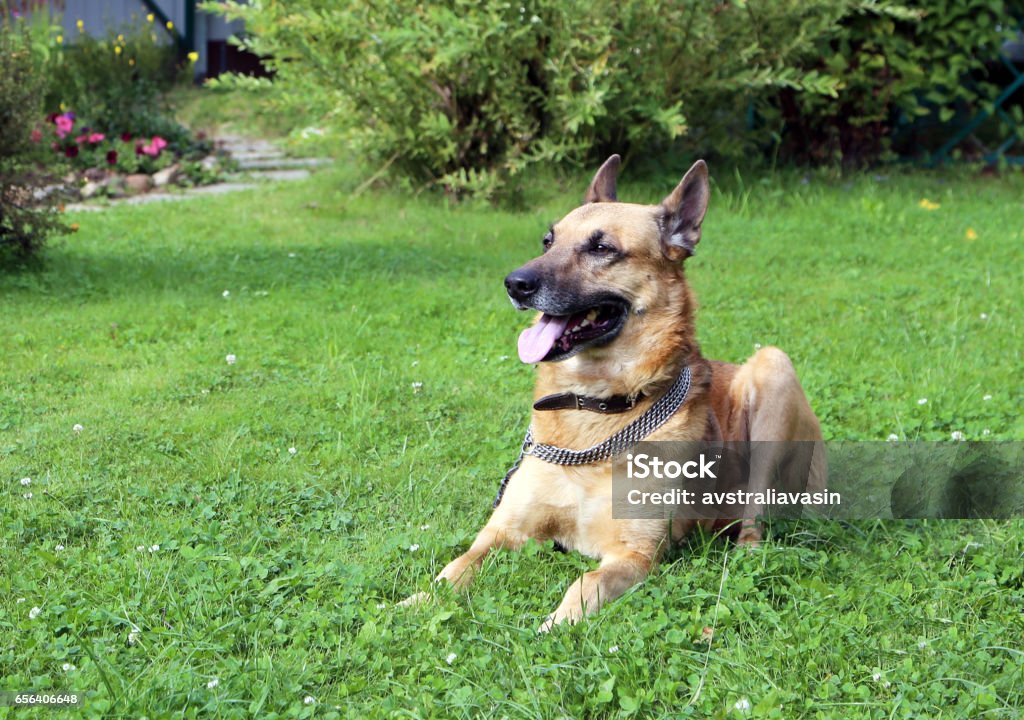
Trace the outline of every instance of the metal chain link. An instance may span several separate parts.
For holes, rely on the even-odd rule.
[[[533,443],[532,428],[528,428],[520,454],[501,482],[493,507],[498,507],[508,483],[526,455],[532,455],[548,463],[565,466],[575,466],[600,462],[614,457],[648,436],[659,428],[678,411],[687,398],[691,383],[691,372],[689,367],[685,367],[670,389],[638,418],[602,442],[583,450],[574,450],[541,443]]]

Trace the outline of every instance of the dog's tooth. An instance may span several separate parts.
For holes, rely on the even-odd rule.
[[[590,325],[590,320],[586,318],[581,322],[579,323],[578,328],[583,328],[589,325]]]

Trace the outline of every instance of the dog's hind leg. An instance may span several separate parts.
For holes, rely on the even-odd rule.
[[[605,555],[598,569],[584,574],[568,589],[561,604],[538,628],[538,632],[548,632],[553,626],[564,622],[575,623],[585,616],[597,612],[602,605],[619,597],[631,587],[642,581],[649,573],[656,559],[636,552],[624,552],[623,554]]]
[[[751,440],[748,492],[764,493],[773,483],[782,468],[800,467],[808,482],[798,490],[812,489],[824,484],[825,462],[820,425],[808,402],[790,359],[779,349],[765,346],[738,369],[729,386],[731,406],[741,410],[732,416],[724,434],[727,440]],[[757,545],[763,535],[756,519],[763,511],[763,507],[751,503],[746,508],[738,540],[741,545]],[[785,445],[790,441],[814,441],[813,455],[810,448]],[[791,455],[808,450],[803,462]]]

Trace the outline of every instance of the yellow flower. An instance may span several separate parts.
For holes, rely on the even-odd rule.
[[[166,26],[168,30],[173,30],[174,26],[173,22],[169,20],[166,22]]]
[[[117,37],[117,41],[122,44],[125,43],[125,39],[123,34],[119,34]]]
[[[122,52],[122,47],[120,46],[115,46],[114,49],[115,54],[120,55]]]
[[[57,35],[56,40],[57,44],[63,44],[64,40],[64,39],[63,35]]]
[[[189,52],[187,56],[190,62],[194,63],[198,61],[199,57],[199,56],[198,52],[192,51],[194,52]]]
[[[79,32],[83,32],[84,30],[84,21],[80,19],[76,22],[77,30],[78,28]]]
[[[129,60],[129,64],[130,66],[134,66],[135,64],[135,60],[134,58],[130,58]]]
[[[151,13],[146,16],[147,21],[151,23],[154,22],[154,14]]]
[[[932,211],[940,208],[942,206],[938,203],[933,202],[924,197],[919,203],[919,207],[926,210]]]
[[[966,241],[972,241],[977,240],[978,236],[977,232],[972,228],[968,227],[966,231],[965,235]]]

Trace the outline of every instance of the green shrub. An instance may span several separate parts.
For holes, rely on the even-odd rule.
[[[1011,20],[1003,0],[904,0],[904,7],[881,7],[871,4],[844,17],[835,34],[819,39],[815,61],[802,67],[824,73],[838,81],[838,97],[834,99],[786,90],[780,91],[774,124],[785,124],[784,156],[802,161],[864,165],[888,154],[894,132],[913,124],[917,128],[930,125],[939,129],[937,140],[952,134],[948,124],[960,110],[978,110],[999,92],[985,77],[986,63],[995,61]],[[900,148],[906,153],[919,152],[923,133],[914,133],[914,144]]]
[[[187,64],[179,63],[175,46],[161,41],[162,30],[147,22],[141,21],[112,32],[105,38],[92,37],[81,25],[77,37],[64,39],[65,51],[51,69],[46,103],[48,112],[73,111],[80,120],[80,125],[110,135],[127,132],[137,136],[162,136],[173,143],[188,144],[189,132],[174,120],[165,99],[166,93],[190,71]]]
[[[488,3],[458,0],[436,3],[297,0],[287,3],[209,3],[205,6],[246,20],[248,48],[266,57],[284,102],[319,109],[357,151],[379,165],[391,165],[412,183],[436,183],[455,193],[494,194],[513,176],[530,164],[589,160],[613,150],[626,153],[659,151],[688,133],[693,144],[737,156],[749,150],[758,138],[744,132],[745,109],[753,97],[784,86],[812,94],[833,94],[839,81],[815,69],[797,69],[819,37],[831,31],[855,3],[850,0],[785,0],[710,3],[698,0],[680,2],[549,0]]]
[[[42,134],[38,126],[41,117],[44,82],[38,67],[39,56],[33,48],[32,34],[23,22],[9,20],[0,24],[0,260],[6,261],[12,258],[25,259],[40,250],[50,234],[65,230],[55,206],[56,196],[46,188],[53,180],[40,166],[42,155]]]

